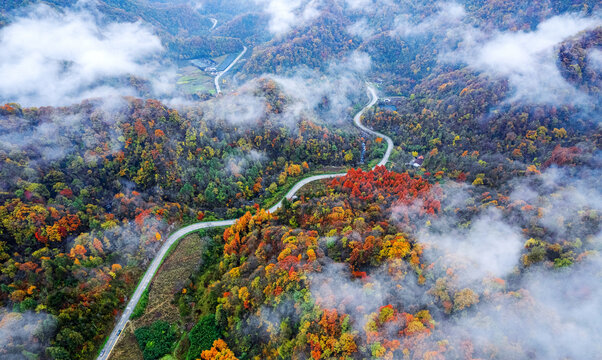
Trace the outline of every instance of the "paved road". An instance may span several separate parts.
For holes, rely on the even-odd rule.
[[[212,30],[216,27],[216,26],[218,22],[218,20],[214,18],[210,18],[210,20],[211,20],[213,24],[211,28],[209,29]]]
[[[147,288],[171,246],[181,238],[187,234],[200,229],[233,225],[236,220],[212,221],[193,224],[180,229],[169,236],[167,240],[162,246],[158,254],[157,254],[144,275],[121,317],[116,325],[103,349],[97,359],[101,360],[108,359],[110,352],[118,341],[120,335],[131,315],[136,305],[140,299],[145,289]]]
[[[221,72],[216,76],[214,81],[216,90],[216,95],[218,95],[222,93],[221,88],[219,84],[219,79],[235,65],[242,57],[246,53],[247,49],[245,45],[243,50],[238,56],[225,70]]]
[[[375,90],[372,86],[368,85],[368,90],[370,94],[372,99],[370,103],[357,114],[354,118],[354,122],[356,126],[365,131],[371,134],[382,138],[386,140],[387,144],[387,149],[384,155],[382,160],[376,166],[383,166],[388,162],[394,146],[392,139],[384,134],[380,133],[368,128],[361,123],[361,117],[367,109],[371,107],[378,101],[378,97]]]
[[[196,230],[215,227],[229,226],[234,224],[236,219],[231,220],[215,221],[202,222],[190,225],[180,229],[169,236],[150,265],[135,291],[126,308],[112,332],[107,342],[96,360],[106,360],[117,342],[136,305],[140,299],[145,289],[147,288],[171,246],[182,237]],[[388,137],[380,133],[374,131],[361,124],[361,118],[367,109],[373,106],[378,100],[376,90],[368,84],[368,90],[372,99],[354,118],[354,124],[363,130],[373,135],[386,139],[388,146],[384,156],[377,166],[387,164],[393,147],[393,141]],[[347,173],[339,173],[337,174],[326,174],[313,176],[302,180],[295,184],[285,196],[287,199],[291,199],[302,187],[309,183],[320,180],[343,176]],[[282,206],[282,200],[268,210],[273,213]]]
[[[382,159],[376,166],[385,165],[388,161],[393,148],[393,141],[387,136],[370,129],[361,124],[361,118],[364,114],[366,110],[372,107],[378,101],[378,97],[374,88],[368,85],[368,90],[372,100],[359,112],[354,116],[354,124],[361,129],[373,135],[386,139],[388,146],[385,154]],[[301,180],[293,186],[293,188],[284,196],[289,200],[305,185],[314,181],[338,177],[346,175],[346,171],[343,173],[318,175]],[[282,206],[282,199],[275,205],[269,209],[269,212],[273,213]]]

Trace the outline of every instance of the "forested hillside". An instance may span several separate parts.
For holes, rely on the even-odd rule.
[[[602,134],[602,5],[595,0],[458,0],[454,1],[358,0],[97,0],[8,0],[0,3],[0,318],[0,359],[252,360],[267,359],[531,359],[574,360],[599,358],[602,308],[601,148]],[[165,239],[185,225],[232,219],[228,227],[213,227]],[[282,198],[299,181],[323,174],[340,174],[330,179],[310,182],[292,197]],[[147,269],[154,276],[148,287],[138,285]],[[128,308],[136,289],[143,292],[139,302]],[[282,200],[282,207],[271,214],[267,209]]]
[[[216,339],[213,351],[228,347],[240,358],[381,358],[386,359],[421,358],[485,358],[507,353],[517,358],[528,357],[530,352],[553,351],[537,343],[538,334],[530,332],[544,325],[553,332],[565,330],[563,319],[542,319],[541,300],[554,309],[561,306],[552,299],[545,299],[535,280],[561,287],[557,290],[571,304],[591,305],[598,291],[578,280],[591,268],[600,244],[595,238],[599,230],[599,214],[588,205],[575,203],[565,213],[571,224],[562,232],[545,218],[554,216],[558,197],[574,195],[572,185],[557,183],[528,201],[501,194],[468,189],[459,203],[457,186],[433,184],[423,179],[378,168],[372,172],[350,171],[347,176],[306,192],[306,197],[276,214],[244,215],[211,249],[211,265],[205,265],[184,289],[175,295],[184,324],[201,318],[189,336],[190,346],[186,358],[219,359],[217,355],[206,352],[193,344],[209,344]],[[599,344],[586,341],[585,347],[570,354],[575,358],[600,351]],[[534,271],[543,264],[550,268],[575,267],[575,273],[551,269],[545,275]],[[488,258],[489,247],[507,246],[508,250],[497,249],[499,259]],[[450,231],[456,236],[465,236],[466,240],[454,243],[445,234]],[[533,175],[520,186],[536,186],[539,179]],[[581,314],[579,318],[586,330],[592,324]],[[568,290],[594,292],[587,294],[562,292]],[[504,245],[496,245],[501,236],[508,242]],[[506,270],[512,270],[511,275],[497,277]],[[592,191],[598,182],[585,185]],[[214,259],[218,251],[224,251],[220,259]],[[481,336],[473,337],[470,331],[479,331]],[[516,243],[522,235],[529,241]]]
[[[215,37],[209,32],[213,24],[210,17],[202,14],[197,11],[189,4],[185,2],[181,3],[151,4],[134,0],[101,0],[96,3],[96,9],[103,17],[103,21],[133,22],[140,21],[152,26],[154,30],[161,38],[164,45],[169,51],[169,56],[174,59],[189,59],[211,55],[218,56],[243,49],[236,34]],[[89,5],[72,0],[31,1],[27,0],[19,1],[15,0],[3,4],[0,10],[0,26],[8,22],[8,12],[20,13],[29,10],[28,6],[42,3],[59,9],[77,5],[85,7]]]
[[[207,219],[236,217],[261,206],[271,206],[293,182],[324,167],[341,168],[359,165],[361,136],[350,126],[336,127],[307,118],[298,120],[298,128],[285,128],[278,115],[287,111],[287,99],[270,80],[261,84],[266,112],[253,124],[234,124],[222,118],[207,118],[196,108],[182,114],[153,100],[125,99],[118,106],[120,110],[107,112],[107,105],[99,101],[88,101],[73,107],[29,109],[10,103],[0,109],[3,143],[0,154],[3,164],[0,214],[2,218],[0,239],[2,246],[2,303],[20,311],[43,311],[62,319],[52,325],[81,340],[61,340],[61,332],[56,333],[56,346],[49,350],[52,357],[89,357],[138,276],[165,236],[177,225]],[[374,158],[383,148],[368,140],[366,158]]]

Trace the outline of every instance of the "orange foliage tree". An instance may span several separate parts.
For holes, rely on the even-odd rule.
[[[227,343],[221,339],[219,339],[214,341],[212,348],[210,350],[206,350],[202,352],[201,357],[204,360],[239,360],[235,356],[233,352],[229,349]]]

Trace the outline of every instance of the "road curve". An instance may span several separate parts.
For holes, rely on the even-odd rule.
[[[370,129],[361,124],[361,119],[367,109],[368,109],[375,105],[378,100],[378,97],[375,90],[372,86],[368,85],[368,91],[371,98],[370,102],[355,115],[354,119],[354,124],[362,130],[378,137],[386,139],[388,146],[383,158],[376,166],[385,165],[388,161],[393,148],[393,141],[387,136]],[[328,174],[313,176],[302,180],[295,184],[285,196],[289,200],[305,185],[314,181],[338,177],[346,175],[346,172],[342,173]],[[269,212],[273,213],[281,207],[283,200],[280,200],[277,204],[270,208]]]
[[[203,222],[194,224],[181,228],[169,236],[151,263],[135,291],[126,308],[113,330],[96,360],[106,360],[109,356],[120,336],[136,305],[140,299],[144,291],[148,286],[160,266],[170,247],[182,237],[194,231],[207,228],[229,226],[234,224],[237,219],[232,220],[214,221]],[[377,166],[384,165],[388,162],[390,156],[393,148],[393,142],[389,137],[368,128],[361,124],[361,118],[367,109],[371,108],[379,100],[375,90],[372,86],[368,85],[368,90],[372,100],[359,112],[354,116],[354,124],[362,130],[378,137],[386,139],[388,145],[384,156]],[[309,177],[300,181],[293,186],[285,196],[287,199],[291,199],[302,187],[309,183],[320,180],[338,177],[346,175],[346,173],[326,174]],[[268,211],[272,213],[279,209],[282,205],[282,199],[277,204],[271,207]]]
[[[372,99],[369,104],[360,111],[354,118],[354,124],[361,129],[375,136],[385,139],[387,143],[387,149],[382,160],[375,166],[384,166],[388,162],[392,152],[394,146],[393,142],[391,138],[383,134],[370,129],[365,126],[361,123],[361,118],[366,110],[374,105],[378,101],[378,97],[375,90],[372,86],[368,85],[368,90],[370,94]]]
[[[221,72],[215,77],[214,82],[216,90],[216,95],[218,95],[222,93],[221,88],[219,84],[219,79],[235,65],[242,57],[246,53],[247,49],[245,45],[243,50],[235,59],[225,70]]]
[[[218,22],[218,20],[214,18],[210,18],[210,20],[211,20],[213,24],[211,28],[209,29],[212,30],[216,27],[216,26]]]

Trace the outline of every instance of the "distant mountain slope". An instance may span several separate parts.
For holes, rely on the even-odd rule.
[[[566,80],[584,91],[590,93],[599,92],[602,88],[602,26],[591,31],[587,31],[565,42],[560,46],[558,64],[562,73]]]
[[[245,66],[245,70],[251,73],[273,72],[280,73],[295,66],[303,65],[318,69],[322,68],[334,58],[340,58],[357,47],[351,36],[345,29],[348,22],[340,16],[330,13],[325,13],[314,21],[303,27],[292,31],[283,39],[273,40],[255,54]]]
[[[265,14],[259,13],[246,13],[235,17],[235,18],[222,25],[218,25],[214,32],[215,35],[232,37],[242,39],[240,40],[247,44],[254,43],[261,43],[270,40],[271,36],[267,29],[269,19]]]
[[[175,35],[183,31],[189,34],[196,35],[206,33],[211,28],[212,24],[208,17],[203,16],[188,5],[186,4],[170,4],[158,5],[146,4],[132,0],[97,0],[98,9],[107,16],[109,20],[126,21],[134,21],[141,19],[151,24],[160,30]],[[6,13],[13,10],[36,4],[45,4],[59,8],[66,8],[71,7],[77,4],[78,0],[5,0],[0,5],[0,11]]]
[[[219,55],[238,50],[240,43],[218,39],[213,39],[209,32],[213,24],[209,17],[202,15],[187,4],[162,4],[156,5],[129,0],[99,0],[96,7],[104,16],[104,21],[127,22],[135,22],[141,20],[153,26],[157,34],[161,37],[164,44],[171,50],[170,55],[175,58],[188,58],[190,54],[204,54],[214,52],[217,47],[226,46],[225,50],[219,53]],[[53,0],[47,1],[25,0],[8,0],[0,5],[0,27],[9,23],[12,13],[22,11],[28,6],[38,4],[44,4],[61,9],[69,8],[77,4],[77,0]],[[182,42],[187,49],[181,47]],[[203,40],[197,40],[200,36]]]

